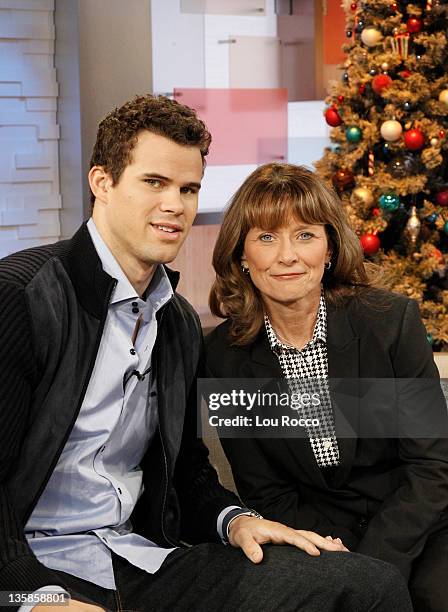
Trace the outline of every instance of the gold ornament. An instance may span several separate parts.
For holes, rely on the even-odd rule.
[[[380,31],[372,27],[367,28],[363,29],[361,35],[361,39],[364,44],[369,47],[373,47],[379,44],[382,39],[382,35]]]
[[[412,206],[410,216],[406,224],[405,230],[410,239],[411,243],[415,245],[420,232],[421,224],[420,220],[418,216],[416,206]]]
[[[443,103],[447,106],[448,106],[448,89],[444,89],[446,90],[442,90],[439,95],[439,101]]]
[[[356,201],[355,196],[361,200],[365,206],[370,206],[374,202],[374,198],[372,192],[366,187],[362,186],[354,189],[352,193],[352,203],[356,205]]]
[[[384,139],[389,142],[393,142],[397,140],[401,137],[402,133],[402,126],[398,121],[394,120],[387,120],[382,124],[380,129],[381,135]]]
[[[433,146],[437,146],[439,142],[437,138],[433,137],[435,138],[431,138],[430,143]]]
[[[383,71],[387,71],[389,68],[389,64],[386,62],[384,62],[381,64],[381,68]]]

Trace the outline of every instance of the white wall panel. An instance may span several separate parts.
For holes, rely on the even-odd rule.
[[[7,187],[7,192],[5,189],[5,196],[25,195],[42,195],[49,198],[52,194],[51,190],[52,186],[50,183],[37,181],[38,182],[29,182],[21,184],[19,183],[10,183]],[[1,185],[0,190],[3,189]]]
[[[0,252],[3,253],[2,249],[4,246],[5,241],[17,240],[17,231],[16,229],[12,229],[9,227],[4,227],[0,226]]]
[[[50,114],[47,112],[42,113],[36,112],[27,112],[25,104],[23,104],[23,110],[21,110],[20,101],[15,110],[10,110],[2,111],[0,108],[0,125],[5,126],[28,126],[45,127],[54,123],[55,119],[55,113]]]
[[[57,98],[28,98],[25,102],[27,111],[51,111],[56,112],[57,108]]]
[[[16,196],[11,194],[7,195],[0,196],[0,210],[23,208],[24,206],[24,195],[18,195]],[[0,225],[0,232],[1,230],[1,223]]]
[[[288,161],[295,164],[304,165],[312,169],[314,162],[321,158],[323,149],[331,144],[329,137],[329,128],[323,118],[324,103],[320,100],[315,101],[288,102]]]
[[[51,170],[45,169],[27,169],[23,170],[12,168],[10,171],[10,181],[15,183],[34,182],[38,181],[51,182],[54,180],[54,176]]]
[[[58,148],[59,130],[56,119],[58,89],[54,64],[54,0],[0,0],[0,256],[32,246],[57,240],[60,235],[59,211],[62,206],[59,185]]]
[[[0,0],[0,9],[24,10],[35,11],[53,11],[54,7],[54,0]]]
[[[6,83],[0,82],[0,97],[5,96],[21,96],[21,88],[20,83]],[[3,62],[3,56],[0,61]],[[1,49],[0,51],[0,57],[1,55]]]
[[[34,238],[58,236],[59,232],[59,216],[57,211],[40,211],[37,213],[38,217],[37,224],[27,224],[19,225],[18,230],[18,234],[19,238]]]
[[[21,40],[21,44],[24,55],[43,54],[53,55],[54,51],[54,40]]]
[[[9,9],[0,9],[0,38],[11,39],[54,40],[55,35],[53,11],[40,11]]]
[[[55,124],[51,125],[45,125],[37,126],[38,138],[40,140],[58,140],[60,136],[59,130],[59,126]]]
[[[56,241],[53,237],[44,238],[40,237],[35,239],[23,239],[19,238],[17,231],[17,238],[14,238],[2,240],[0,235],[0,258],[4,257],[13,252],[17,251],[18,243],[20,246],[20,250],[29,248],[45,244],[50,244]]]
[[[15,157],[15,165],[17,169],[22,169],[39,168],[37,169],[46,168],[50,168],[52,160],[50,158],[46,158],[40,155],[28,154],[17,154]]]
[[[2,14],[0,20],[0,38],[9,39],[27,39],[31,38],[39,40],[40,39],[44,39],[48,36],[47,29],[43,24],[21,23],[21,24],[14,23],[10,16]],[[51,33],[53,39],[54,37],[54,28]],[[2,11],[2,13],[7,13],[7,11]]]
[[[39,220],[39,215],[38,211],[27,210],[21,209],[9,209],[0,213],[2,226],[12,226],[32,224],[37,224]]]
[[[153,84],[154,93],[165,93],[172,92],[174,88],[188,87],[199,88],[205,87],[204,33],[204,14],[181,13],[179,0],[152,0],[151,5],[152,46],[153,50],[152,60]]]
[[[234,36],[248,36],[275,37],[277,33],[277,21],[274,9],[274,0],[266,0],[266,15],[262,16],[228,15],[205,15],[205,87],[210,88],[226,88],[230,86],[229,63],[230,54],[229,53],[230,45],[235,43],[226,43],[221,41],[234,40]]]
[[[60,209],[62,205],[62,199],[60,194],[54,194],[50,195],[46,194],[42,194],[42,195],[24,196],[24,205],[27,209],[32,210],[32,209],[43,210],[48,209],[53,210]]]
[[[225,207],[236,190],[247,177],[258,166],[251,164],[246,165],[206,166],[199,197],[199,208],[200,212],[220,212]]]

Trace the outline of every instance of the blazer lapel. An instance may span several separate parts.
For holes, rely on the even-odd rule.
[[[266,333],[262,330],[256,341],[250,350],[249,363],[255,378],[283,378],[281,369],[277,359],[270,348]]]
[[[359,356],[359,337],[356,336],[352,327],[346,310],[327,305],[327,334],[328,370],[333,408],[335,412],[335,424],[340,456],[340,464],[336,470],[333,480],[333,485],[338,486],[343,483],[348,475],[352,465],[357,445],[357,433],[359,425],[359,404],[358,381],[360,371]]]
[[[299,466],[303,472],[303,476],[308,479],[308,483],[313,486],[318,484],[322,487],[327,487],[326,482],[321,469],[318,466],[308,438],[304,429],[304,437],[286,438],[282,438],[282,443],[287,447]],[[266,334],[262,332],[252,348],[249,360],[249,364],[251,371],[250,375],[256,378],[273,378],[284,379],[280,365],[277,358],[272,351]]]

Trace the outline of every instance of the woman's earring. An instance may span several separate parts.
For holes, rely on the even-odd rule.
[[[326,271],[330,270],[332,263],[330,259],[329,261],[324,264],[324,268]]]
[[[248,275],[249,273],[249,268],[243,263],[241,263],[241,268],[244,274]]]

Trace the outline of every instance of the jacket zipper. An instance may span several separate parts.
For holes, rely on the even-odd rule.
[[[160,418],[159,419],[159,429],[162,448],[163,454],[165,473],[165,483],[163,501],[162,505],[161,524],[162,535],[169,544],[173,546],[178,547],[178,543],[176,543],[169,538],[166,534],[164,527],[164,519],[168,489],[168,467],[167,456],[164,441]],[[158,326],[161,326],[162,321],[164,313],[169,303],[173,301],[173,297],[171,297],[161,310],[159,319]],[[159,339],[159,329],[157,335]],[[158,373],[156,368],[156,377]]]
[[[59,459],[63,449],[79,414],[90,379],[96,359],[103,332],[112,293],[116,286],[118,281],[114,278],[106,297],[105,304],[100,322],[100,328],[96,339],[93,356],[86,375],[78,404],[71,423],[53,460],[42,484],[29,506],[25,515],[24,524],[25,526],[37,502],[45,488],[50,478]]]
[[[162,534],[166,541],[173,546],[178,547],[178,543],[173,542],[170,538],[166,535],[164,527],[164,518],[168,488],[168,469],[167,458],[163,438],[162,432],[160,429],[160,435],[163,453],[164,464],[165,470],[165,487],[162,507],[161,524]]]

